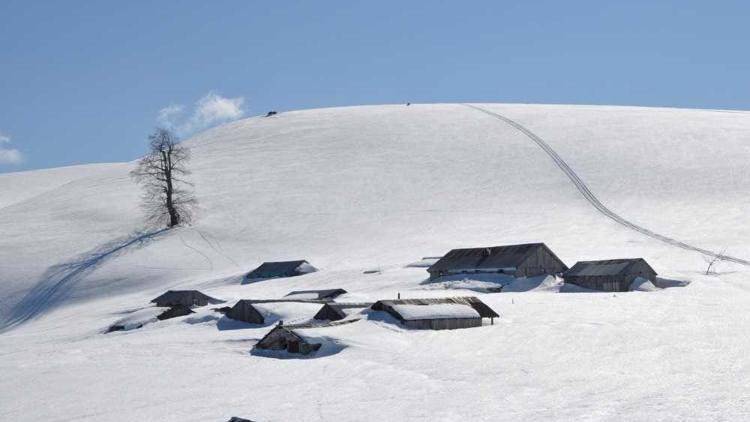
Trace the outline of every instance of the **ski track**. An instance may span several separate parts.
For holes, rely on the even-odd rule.
[[[242,268],[237,262],[225,253],[220,243],[215,237],[211,236],[214,240],[215,244],[208,240],[208,236],[201,231],[193,228],[193,229],[204,241],[208,246],[218,254],[222,256],[237,267]]]
[[[554,149],[541,138],[521,124],[502,115],[471,104],[461,104],[467,107],[483,113],[502,121],[521,132],[538,145],[568,177],[585,199],[603,215],[620,224],[630,229],[673,246],[723,260],[740,264],[750,266],[750,260],[743,259],[711,251],[706,249],[691,245],[673,238],[660,234],[629,221],[611,210],[602,203],[574,171],[557,153]]]
[[[180,232],[179,237],[179,238],[182,244],[186,247],[192,250],[204,258],[204,259],[209,266],[209,270],[213,271],[214,270],[214,266],[212,261],[209,256],[198,249],[198,248],[194,247],[187,243],[187,242],[182,235]]]

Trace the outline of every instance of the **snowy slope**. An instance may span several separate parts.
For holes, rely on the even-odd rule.
[[[129,163],[0,175],[0,324],[6,331],[0,338],[0,400],[0,420],[22,417],[141,420],[221,420],[237,413],[259,420],[368,420],[375,414],[386,420],[451,420],[464,416],[479,420],[691,420],[747,418],[750,367],[742,351],[748,347],[750,292],[745,265],[722,263],[719,275],[701,276],[705,264],[701,255],[670,246],[623,227],[597,212],[543,150],[516,128],[486,114],[459,104],[351,107],[288,112],[269,118],[250,118],[205,132],[187,141],[193,150],[193,178],[201,206],[195,226],[156,234],[141,227],[139,190],[128,177]],[[642,226],[703,248],[749,259],[746,186],[750,185],[750,113],[620,107],[512,105],[484,104],[480,107],[511,119],[547,141],[607,207]],[[166,289],[189,286],[226,300],[279,297],[295,289],[344,288],[350,293],[336,300],[367,301],[385,298],[475,294],[501,314],[501,323],[476,329],[447,332],[405,331],[386,321],[368,319],[324,330],[336,342],[335,353],[318,359],[282,360],[249,355],[250,349],[269,327],[222,329],[221,316],[208,310],[127,332],[102,335],[101,331]],[[685,288],[619,294],[561,293],[541,287],[494,295],[427,285],[425,268],[402,268],[424,256],[439,256],[454,247],[545,241],[569,266],[577,260],[643,256],[664,278],[692,282]],[[240,285],[241,275],[266,260],[306,259],[322,271],[300,277]],[[298,319],[310,318],[310,310],[300,305]],[[378,267],[383,274],[361,274]]]

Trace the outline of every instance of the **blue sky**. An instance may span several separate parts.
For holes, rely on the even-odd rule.
[[[133,160],[144,152],[146,135],[165,118],[185,136],[211,125],[273,109],[282,110],[358,104],[465,101],[635,105],[704,108],[750,109],[750,57],[748,53],[750,1],[339,1],[170,1],[151,2],[23,1],[0,1],[0,172],[85,163]]]

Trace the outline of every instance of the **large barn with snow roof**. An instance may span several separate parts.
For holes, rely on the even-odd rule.
[[[569,268],[543,242],[526,244],[458,249],[453,249],[426,270],[430,273],[430,281],[445,276],[460,274],[501,274],[516,277],[529,277],[543,275],[552,275],[561,273]]]
[[[482,326],[482,318],[489,318],[491,323],[494,322],[494,318],[499,316],[496,312],[476,297],[453,297],[449,298],[402,299],[394,300],[381,300],[372,305],[371,310],[386,312],[395,318],[404,326],[417,329],[430,329],[435,330],[477,327]]]
[[[605,291],[628,291],[633,283],[637,278],[655,282],[657,273],[642,257],[632,259],[616,259],[593,261],[584,261],[578,262],[563,274],[564,282],[586,288]]]

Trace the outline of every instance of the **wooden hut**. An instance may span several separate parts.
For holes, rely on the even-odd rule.
[[[106,332],[123,331],[138,329],[148,324],[164,320],[191,314],[194,313],[189,306],[181,305],[177,305],[169,308],[159,307],[148,307],[133,311],[128,313],[125,317],[120,319],[109,327]]]
[[[159,320],[164,320],[178,317],[188,315],[194,313],[189,306],[183,305],[177,305],[168,309],[156,317]]]
[[[515,277],[529,277],[543,275],[552,275],[561,273],[569,268],[543,243],[526,244],[462,249],[453,249],[426,270],[430,273],[430,281],[443,276],[459,274],[475,274],[480,273],[509,275]]]
[[[204,306],[210,304],[214,304],[223,303],[224,301],[210,297],[196,290],[170,290],[150,301],[160,307],[171,307],[181,305],[190,307],[195,306]]]
[[[494,324],[494,318],[499,316],[496,312],[476,297],[453,297],[451,298],[405,299],[391,300],[381,300],[372,305],[371,310],[387,312],[406,326],[417,329],[430,329],[435,330],[477,327],[482,325],[482,318],[490,318],[490,322]]]
[[[347,291],[339,288],[339,289],[311,290],[307,290],[293,291],[284,296],[286,298],[290,299],[309,300],[332,300],[337,297],[343,294],[347,293]]]
[[[252,300],[238,300],[238,302],[224,314],[228,317],[235,320],[256,324],[265,324],[265,316],[254,306]]]
[[[305,355],[320,349],[322,343],[315,343],[310,341],[294,330],[294,326],[285,326],[279,323],[254,346],[259,349],[280,351],[285,350],[291,353],[297,353]]]
[[[638,277],[654,282],[657,274],[655,270],[642,258],[616,259],[593,261],[581,261],[562,274],[565,282],[586,288],[605,291],[628,291],[633,283]]]
[[[290,277],[302,275],[317,271],[317,269],[311,265],[305,260],[297,260],[295,261],[269,262],[265,262],[245,276],[246,279],[264,279],[284,277]]]
[[[357,309],[362,309],[371,305],[369,304],[356,304],[334,303],[326,303],[321,308],[313,317],[316,320],[322,320],[337,321],[346,318],[351,313],[356,312]]]

